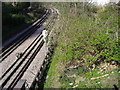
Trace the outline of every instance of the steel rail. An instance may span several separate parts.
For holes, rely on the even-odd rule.
[[[7,82],[12,80],[9,80],[12,76],[15,77],[13,76],[23,63],[25,63],[28,56],[29,57],[31,55],[33,50],[34,50],[36,46],[36,44],[37,46],[40,41],[42,37],[40,37],[35,43],[32,47],[31,46],[29,51],[27,51],[27,52],[24,56],[24,57],[19,60],[20,61],[16,63],[18,64],[15,64],[13,68],[12,67],[11,72],[7,73],[6,77],[1,79],[3,79],[2,87],[3,87],[7,84],[5,83],[9,83]]]

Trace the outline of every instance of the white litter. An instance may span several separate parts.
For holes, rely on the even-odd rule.
[[[73,83],[69,83],[69,85],[73,85]]]

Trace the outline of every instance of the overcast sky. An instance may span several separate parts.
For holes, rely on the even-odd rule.
[[[106,4],[107,3],[111,1],[109,0],[92,0],[93,2],[97,2],[97,4],[102,5]]]
[[[93,2],[97,2],[97,4],[102,5],[103,5],[110,2],[116,2],[120,1],[120,0],[92,0]]]

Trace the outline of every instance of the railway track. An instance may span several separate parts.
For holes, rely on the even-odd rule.
[[[2,89],[7,88],[5,89],[10,89],[10,90],[16,87],[16,86],[21,79],[24,74],[29,67],[36,56],[42,47],[44,43],[43,38],[43,37],[40,32],[38,36],[38,33],[37,35],[33,41],[29,44],[20,57],[13,60],[12,64],[8,65],[10,66],[8,67],[7,68],[2,74],[0,78],[0,86]],[[22,44],[29,36],[35,32],[38,27],[40,27],[41,23],[43,23],[45,19],[46,19],[48,14],[46,13],[41,19],[34,23],[32,29],[18,41],[8,48],[4,50],[4,52],[2,54],[2,60],[0,62],[4,61],[5,57],[6,59],[7,57],[8,56]]]
[[[14,87],[20,79],[31,63],[41,48],[43,46],[44,42],[42,38],[43,37],[40,32],[38,36],[37,34],[37,36],[33,41],[25,50],[20,57],[15,59],[13,63],[3,72],[0,78],[0,86],[2,89],[5,88],[10,89],[14,88]],[[3,52],[1,53],[1,57],[0,62],[2,65],[2,61],[3,61],[15,50],[27,39],[37,30],[35,29],[38,29],[45,20],[47,18],[48,14],[48,9],[45,15],[44,14],[42,18],[38,20],[34,23],[33,23],[32,27],[29,28],[29,31],[28,29],[25,35],[24,35],[18,40],[10,46],[5,48],[3,48]]]
[[[30,27],[29,30],[26,31],[24,35],[20,38],[13,44],[9,47],[8,46],[3,48],[2,51],[1,55],[0,64],[6,57],[7,59],[7,55],[8,56],[19,46],[29,37],[35,32],[37,28],[39,28],[42,23],[44,22],[47,17],[48,13],[48,12],[47,10],[44,16],[43,14],[43,17],[34,23],[33,26]]]
[[[16,60],[10,67],[10,68],[5,71],[5,74],[4,72],[1,78],[0,78],[2,82],[1,86],[3,87],[1,88],[6,88],[10,89],[14,88],[14,87],[19,80],[27,69],[32,61],[35,57],[36,55],[39,51],[44,43],[43,39],[42,41],[42,36],[40,33],[40,36],[39,34],[37,38],[36,36],[36,38],[26,50],[24,51],[22,56],[21,57],[21,58],[16,59]]]

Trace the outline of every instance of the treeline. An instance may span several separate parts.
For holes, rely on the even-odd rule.
[[[19,32],[25,27],[29,24],[31,23],[42,16],[44,14],[45,10],[45,9],[42,4],[43,3],[29,2],[2,2],[2,23],[3,29],[2,27],[3,38],[3,42],[8,39],[12,36]]]
[[[25,14],[26,14],[30,12],[31,12],[36,9],[37,10],[33,13],[38,13],[43,14],[44,13],[44,9],[40,3],[36,3],[24,2],[18,2],[14,3],[16,2],[12,3],[14,2],[9,2],[7,3],[3,2],[2,5],[2,14],[3,18],[2,16],[3,20],[2,18],[3,24],[3,25],[14,24],[14,25],[17,24],[25,23]],[[37,9],[38,7],[39,9],[40,10]]]
[[[95,4],[88,4],[86,8],[86,10],[84,10],[84,14],[87,13],[85,14],[89,16],[87,17],[86,18],[87,19],[82,22],[87,26],[82,25],[84,26],[85,30],[81,30],[82,32],[81,36],[84,36],[80,38],[85,39],[83,43],[84,43],[85,47],[86,49],[87,47],[89,48],[84,50],[88,50],[89,51],[92,47],[94,52],[91,52],[91,49],[90,51],[91,55],[93,53],[95,55],[94,57],[98,55],[99,59],[101,57],[102,61],[104,61],[114,60],[118,62],[120,62],[118,58],[117,59],[118,53],[118,29],[119,31],[118,25],[119,27],[118,23],[118,19],[119,17],[118,12],[118,8],[116,4],[114,3],[109,3],[104,7],[100,7],[102,8],[95,6],[93,5]],[[93,61],[95,60],[96,61],[100,61],[96,58],[94,58]],[[82,13],[80,17],[81,18],[80,20],[84,17],[85,19],[84,15],[82,17]],[[78,28],[80,28],[82,27],[81,25],[81,27]],[[90,58],[92,59],[91,56]],[[103,59],[104,56],[104,60]],[[84,33],[86,34],[83,34]]]
[[[118,13],[118,8],[116,3],[109,3],[104,6],[105,7],[97,6],[93,3],[86,2],[82,2],[76,3],[70,2],[68,3],[52,3],[53,6],[57,8],[60,12],[61,13],[60,22],[61,26],[55,31],[60,33],[57,42],[57,46],[53,55],[52,61],[48,74],[48,78],[45,85],[45,88],[58,87],[66,88],[70,88],[74,86],[80,88],[84,87],[85,88],[95,87],[100,88],[102,87],[109,88],[112,86],[112,83],[108,83],[108,85],[104,84],[96,85],[96,81],[91,81],[90,78],[94,76],[100,76],[99,71],[100,71],[99,66],[102,63],[110,63],[114,62],[115,66],[119,65],[120,61],[118,57],[119,55],[119,45],[118,34],[119,30],[118,19],[119,18]],[[102,78],[101,80],[97,80],[102,82],[103,80]],[[106,70],[104,74],[108,71]],[[73,85],[69,85],[71,84],[71,81]],[[115,85],[117,82],[116,80]],[[58,35],[55,36],[58,37]],[[92,84],[89,83],[92,82]]]
[[[115,3],[111,3],[107,4],[104,8],[102,7],[96,6],[93,4],[86,2],[84,3],[60,3],[54,4],[61,10],[62,16],[63,14],[62,20],[65,21],[62,27],[64,31],[61,33],[63,33],[62,35],[66,34],[64,35],[66,36],[61,36],[64,37],[67,41],[67,38],[69,42],[65,42],[65,46],[64,44],[62,45],[66,47],[66,50],[65,50],[68,56],[66,56],[65,60],[70,60],[79,58],[83,59],[85,58],[91,61],[88,62],[94,63],[93,62],[101,60],[104,61],[108,61],[113,60],[119,62],[120,62],[118,58],[117,59],[118,53],[118,8]],[[74,55],[75,55],[78,54],[77,57],[74,58]],[[79,53],[74,54],[77,50]],[[71,59],[67,59],[70,55]],[[76,48],[74,52],[74,50],[73,48]],[[84,56],[81,57],[80,54]],[[72,36],[72,35],[76,35],[77,36]],[[72,53],[71,54],[71,55],[68,54]],[[79,52],[82,51],[84,52]],[[68,49],[68,53],[67,51]],[[63,58],[62,60],[64,60]],[[63,9],[64,8],[66,9]],[[77,40],[74,40],[75,39]],[[80,49],[77,49],[78,48]],[[64,53],[65,55],[65,52]],[[85,54],[82,54],[83,53]]]
[[[15,6],[15,3],[4,3],[3,1],[2,6],[2,11],[3,9],[2,16],[3,16],[2,19],[3,23],[2,21],[3,25],[12,25],[10,24],[15,25],[17,25],[23,23],[25,23],[25,17],[24,16],[19,14],[20,12],[21,10],[21,12],[26,9],[30,6],[30,3],[29,2],[25,2],[17,3]]]

